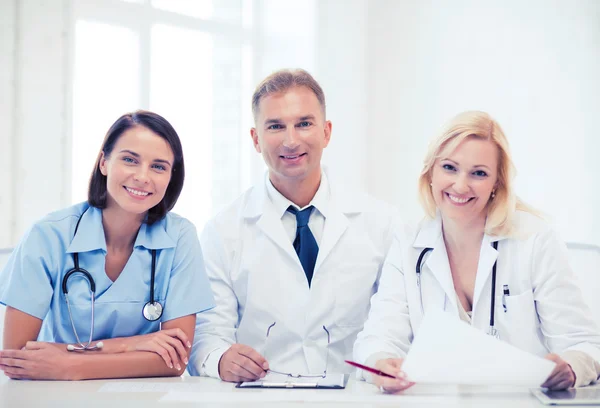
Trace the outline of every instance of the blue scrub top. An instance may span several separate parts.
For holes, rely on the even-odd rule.
[[[65,274],[74,267],[73,253],[79,253],[79,266],[91,273],[96,285],[94,340],[133,336],[159,331],[159,323],[210,309],[215,306],[195,227],[186,219],[172,213],[151,225],[142,224],[137,236],[132,253],[121,274],[113,283],[105,273],[106,242],[102,222],[102,211],[85,202],[48,215],[31,228],[13,252],[0,276],[0,303],[14,308],[43,320],[38,340],[61,343],[76,343],[61,285]],[[68,281],[68,293],[74,323],[81,341],[88,341],[91,322],[91,298],[87,280],[80,274],[73,274]],[[150,300],[151,249],[156,249],[155,300],[160,301],[164,309],[161,320],[149,323],[142,315],[143,306]],[[75,237],[75,226],[81,216],[81,220]]]

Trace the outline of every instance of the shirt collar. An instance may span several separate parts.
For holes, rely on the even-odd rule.
[[[144,223],[141,226],[135,241],[134,247],[143,247],[147,249],[159,249],[172,248],[176,246],[176,242],[168,233],[166,229],[167,216],[151,225]]]
[[[80,217],[79,225],[76,232],[67,250],[67,253],[84,252],[98,250],[102,250],[106,251],[106,243],[102,220],[102,210],[90,205]],[[161,220],[156,222],[150,226],[145,223],[142,224],[136,238],[134,247],[143,247],[149,249],[158,249],[171,248],[176,246],[175,242],[166,231],[166,216]]]
[[[327,219],[327,212],[328,214],[330,193],[329,183],[326,174],[322,170],[320,184],[318,189],[310,203],[304,208],[300,208],[280,193],[273,185],[269,178],[268,173],[265,180],[267,196],[273,205],[277,216],[282,217],[290,206],[293,206],[301,210],[307,207],[311,205],[317,210]]]
[[[106,251],[106,245],[104,232],[102,222],[102,210],[92,206],[84,207],[84,211],[78,218],[78,224],[73,231],[73,237],[71,243],[67,249],[67,253],[86,252],[101,249]]]

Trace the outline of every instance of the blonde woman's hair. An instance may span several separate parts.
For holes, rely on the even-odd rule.
[[[423,165],[418,184],[420,201],[427,215],[434,219],[436,215],[436,206],[430,185],[432,178],[432,169],[438,159],[446,157],[458,147],[466,138],[473,138],[492,141],[498,147],[498,176],[494,192],[494,197],[490,197],[488,204],[488,211],[485,228],[485,232],[489,235],[511,236],[514,231],[514,225],[513,221],[516,210],[522,210],[539,216],[538,212],[526,204],[517,197],[513,188],[513,180],[516,172],[511,157],[507,139],[499,124],[487,113],[479,111],[468,111],[459,114],[452,119],[440,136],[433,140],[430,144]]]

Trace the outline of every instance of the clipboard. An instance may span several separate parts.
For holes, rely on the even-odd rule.
[[[236,384],[235,388],[268,388],[291,389],[344,389],[348,380],[348,375],[342,374],[329,374],[324,378],[314,378],[308,377],[295,378],[278,375],[268,375],[261,380],[250,382],[243,382]]]

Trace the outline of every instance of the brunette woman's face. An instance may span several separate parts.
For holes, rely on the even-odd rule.
[[[163,138],[147,128],[142,126],[136,126],[124,132],[116,142],[110,155],[101,157],[99,168],[102,174],[107,177],[107,209],[118,207],[127,212],[140,215],[144,214],[159,203],[164,197],[171,178],[174,156],[173,152],[168,142]]]

